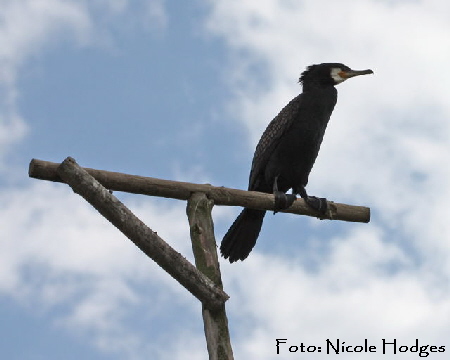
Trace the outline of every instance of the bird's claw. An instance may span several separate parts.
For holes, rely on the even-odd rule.
[[[324,216],[327,212],[328,208],[328,203],[326,198],[320,198],[313,196],[308,196],[305,200],[306,203],[312,208]]]
[[[296,199],[296,196],[292,194],[286,194],[283,192],[279,191],[275,191],[274,193],[275,201],[274,210],[274,214],[281,210],[287,209],[288,208],[293,204]]]

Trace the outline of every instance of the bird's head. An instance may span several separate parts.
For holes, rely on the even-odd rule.
[[[373,71],[369,69],[367,70],[352,70],[347,66],[343,64],[339,63],[323,63],[309,66],[301,75],[299,81],[304,87],[313,86],[333,86],[338,84],[352,77],[359,76],[357,75],[373,74]]]

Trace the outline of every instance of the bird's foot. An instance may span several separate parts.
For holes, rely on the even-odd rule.
[[[279,191],[275,191],[274,194],[275,197],[274,214],[281,210],[283,210],[289,208],[293,203],[296,199],[296,196],[292,194],[286,194],[283,192]]]
[[[308,196],[305,200],[305,201],[311,208],[324,215],[327,213],[328,207],[328,203],[326,198],[320,198],[313,196]]]

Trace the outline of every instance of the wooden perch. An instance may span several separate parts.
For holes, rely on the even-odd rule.
[[[123,233],[145,253],[196,297],[201,301],[205,308],[214,310],[223,308],[225,302],[229,297],[224,291],[183,257],[140,220],[122,203],[93,177],[76,163],[74,159],[68,158],[60,165],[56,167],[54,176],[68,184],[75,192],[83,197],[107,219]]]
[[[194,193],[188,200],[186,210],[188,217],[193,250],[196,266],[200,271],[206,275],[218,286],[222,289],[222,283],[214,233],[214,227],[211,214],[213,206],[213,200],[207,198],[204,193]],[[204,329],[207,342],[207,346],[210,359],[233,360],[233,354],[228,327],[228,321],[224,305],[215,310],[208,309],[203,306],[202,313],[204,324]]]
[[[274,195],[212,186],[208,184],[196,184],[164,180],[80,167],[70,156],[60,164],[33,159],[30,164],[28,176],[39,179],[67,183],[73,190],[84,198],[106,218],[152,259],[202,302],[202,312],[209,356],[209,360],[233,360],[233,354],[229,335],[228,322],[225,310],[225,302],[229,297],[223,290],[214,234],[214,227],[211,215],[213,205],[239,206],[264,210],[273,210],[274,202]],[[107,189],[116,191],[187,200],[187,212],[194,255],[197,269],[141,221]],[[302,199],[298,199],[286,212],[323,218],[356,222],[370,222],[370,208],[328,202],[329,213],[324,217],[313,211]]]
[[[110,190],[185,200],[189,199],[192,194],[198,192],[205,193],[208,198],[213,200],[215,205],[239,206],[264,210],[274,210],[274,197],[270,194],[213,186],[209,184],[197,184],[173,181],[100,170],[83,168],[104,186]],[[328,201],[329,211],[326,216],[322,216],[309,207],[302,199],[298,199],[290,208],[280,212],[284,212],[315,217],[323,219],[337,220],[366,223],[370,221],[370,208],[337,203]],[[64,182],[57,172],[59,164],[40,160],[34,159],[30,162],[29,176],[38,179],[59,182]]]

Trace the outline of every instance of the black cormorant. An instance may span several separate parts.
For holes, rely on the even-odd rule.
[[[324,63],[310,66],[301,75],[299,81],[303,86],[303,92],[288,103],[274,119],[270,122],[259,141],[254,154],[250,173],[248,190],[275,194],[275,211],[288,208],[293,202],[297,193],[305,200],[308,205],[322,213],[326,213],[327,203],[326,199],[307,195],[305,188],[308,182],[308,178],[319,151],[327,125],[337,100],[337,91],[334,86],[356,75],[373,74],[372,70],[355,71],[340,63]],[[259,210],[244,208],[223,238],[220,248],[222,255],[232,263],[238,260],[244,260],[248,256],[255,244],[261,228],[265,214],[265,210]],[[284,194],[292,188],[292,195]]]

